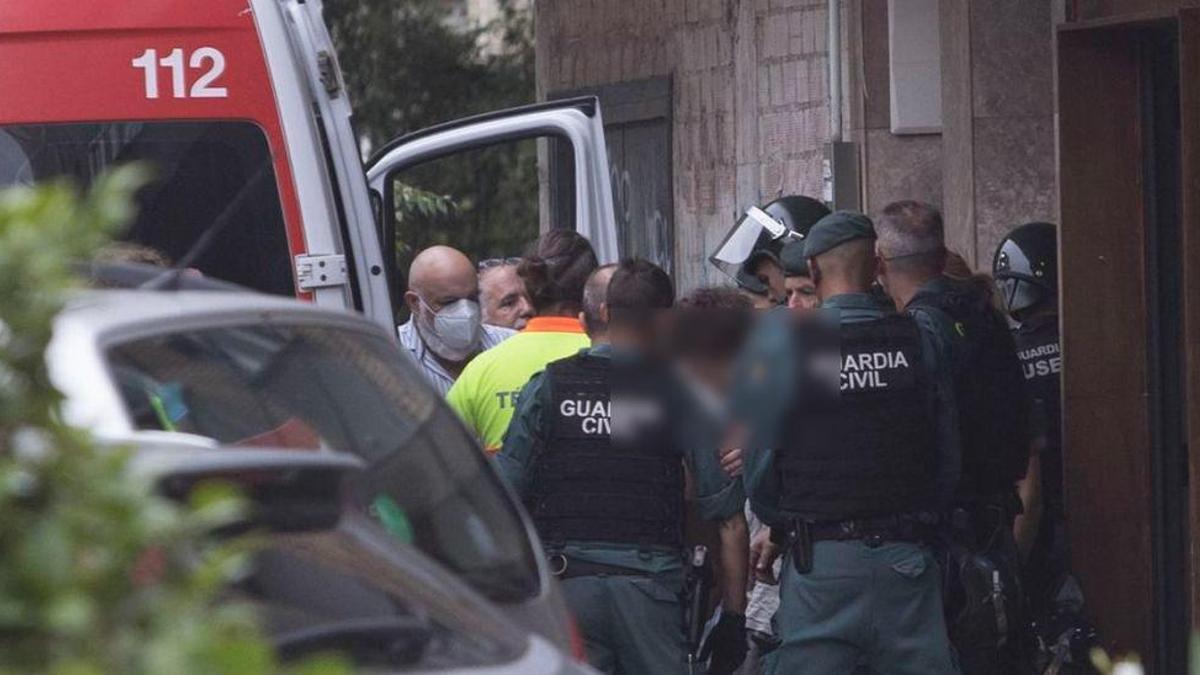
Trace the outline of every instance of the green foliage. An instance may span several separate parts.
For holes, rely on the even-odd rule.
[[[534,90],[532,22],[527,13],[512,8],[510,0],[500,0],[502,18],[498,26],[456,28],[448,24],[446,6],[442,0],[329,0],[325,5],[325,18],[338,50],[338,57],[354,109],[356,131],[374,149],[399,135],[448,120],[532,101]],[[485,31],[501,35],[499,49],[483,51],[480,38]]]
[[[495,26],[451,27],[447,21],[446,4],[441,0],[328,0],[325,11],[354,108],[356,130],[367,146],[375,149],[396,136],[448,120],[532,102],[535,98],[532,18],[527,10],[517,10],[510,0],[499,0],[501,12]],[[517,254],[538,232],[537,144],[531,140],[441,158],[403,173],[395,184],[395,202],[387,209],[396,214],[396,262],[400,284],[414,253],[432,244],[450,244],[476,258]]]
[[[127,453],[97,447],[88,434],[61,422],[61,396],[51,387],[43,354],[51,335],[51,323],[75,285],[68,261],[87,258],[133,216],[133,194],[148,178],[142,168],[128,167],[103,176],[86,196],[61,183],[0,192],[0,673],[70,675],[135,674],[259,674],[285,672],[257,627],[249,607],[215,601],[219,592],[247,563],[245,542],[218,543],[208,533],[240,514],[243,506],[231,489],[213,485],[197,491],[184,507],[157,496],[148,480],[130,472]],[[329,674],[347,672],[341,664],[328,659],[290,672]]]

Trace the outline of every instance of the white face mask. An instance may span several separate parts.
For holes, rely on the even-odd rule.
[[[419,299],[424,311],[418,312],[416,326],[426,346],[443,359],[454,362],[461,362],[477,350],[482,332],[480,307],[476,301],[464,298],[454,301],[435,312],[423,299]]]

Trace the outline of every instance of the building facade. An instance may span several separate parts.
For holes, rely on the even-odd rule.
[[[680,289],[725,281],[705,260],[743,208],[787,193],[820,196],[874,214],[892,199],[919,198],[942,206],[951,247],[986,271],[998,240],[1013,226],[1038,219],[1059,223],[1063,349],[1065,489],[1073,564],[1100,632],[1116,651],[1137,650],[1156,672],[1184,672],[1188,632],[1200,614],[1200,538],[1191,536],[1200,507],[1200,265],[1200,0],[536,0],[538,90],[541,98],[598,93],[605,111],[621,225],[632,250],[673,264]],[[830,6],[839,18],[830,31]]]
[[[670,190],[668,216],[675,236],[654,257],[671,257],[681,288],[721,282],[705,259],[744,208],[795,192],[830,199],[843,167],[832,167],[828,0],[545,0],[535,3],[538,96],[551,99],[570,93],[599,93],[609,122],[610,100],[626,100],[636,87],[655,92],[666,112],[654,119],[619,119],[611,127],[657,123],[669,131],[665,153],[627,158],[643,175],[633,175],[631,184],[665,185]],[[885,0],[843,0],[839,6],[840,137],[850,144],[854,164],[848,173],[855,199],[842,204],[872,212],[895,199],[916,198],[944,205],[954,246],[972,261],[987,262],[1002,232],[1025,221],[1052,219],[1055,210],[1051,56],[1052,3],[988,3],[979,11],[966,12],[967,2],[941,3],[941,78],[935,81],[943,96],[941,128],[921,133],[892,133],[889,29],[896,17]],[[635,229],[655,218],[653,209],[624,224]],[[626,183],[627,167],[617,167],[614,184]],[[939,3],[922,2],[936,17]]]

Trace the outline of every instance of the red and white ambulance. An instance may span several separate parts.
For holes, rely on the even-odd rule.
[[[557,191],[570,181],[574,226],[594,243],[601,260],[617,258],[617,240],[600,110],[595,98],[553,102],[493,113],[411,134],[390,143],[371,161],[369,187],[350,120],[351,110],[319,0],[5,0],[0,9],[0,186],[70,176],[85,185],[108,166],[130,160],[150,160],[158,179],[140,194],[141,211],[127,236],[179,259],[208,231],[210,242],[190,264],[211,276],[274,293],[293,294],[325,306],[354,307],[383,324],[395,327],[389,283],[395,275],[393,177],[420,164],[510,141],[550,137],[570,150]]]
[[[570,201],[566,222],[590,239],[604,262],[617,258],[617,239],[601,114],[595,98],[545,103],[485,115],[411,134],[386,145],[371,163],[369,184],[351,123],[351,109],[319,0],[5,0],[0,3],[0,187],[70,176],[84,186],[113,164],[142,159],[153,164],[157,178],[139,194],[140,212],[127,236],[215,277],[272,293],[297,296],[324,306],[356,309],[394,331],[391,279],[396,275],[394,179],[401,172],[508,142],[552,138],[556,152],[538,151],[563,170],[555,194]],[[565,647],[569,645],[565,608],[539,559],[540,588],[518,598],[496,599],[518,619]]]

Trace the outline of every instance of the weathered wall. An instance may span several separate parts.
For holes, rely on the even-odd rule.
[[[823,0],[538,0],[535,4],[538,96],[590,86],[669,76],[673,84],[672,163],[674,178],[675,264],[680,289],[726,281],[706,262],[707,256],[744,207],[786,193],[823,194],[823,148],[828,139],[828,114],[826,102],[826,14]]]
[[[963,0],[941,4],[944,130],[944,204],[951,244],[980,268],[988,268],[997,242],[1014,226],[1034,220],[1054,221],[1057,210],[1054,103],[1053,98],[1053,22],[1051,2],[1010,3],[993,0]]]
[[[863,173],[864,196],[863,209],[873,217],[890,202],[902,199],[915,199],[937,204],[942,203],[942,143],[940,134],[894,136],[890,130],[889,42],[887,4],[885,0],[854,0],[845,4],[849,58],[846,68],[850,85],[846,90],[848,98],[850,138],[859,144]]]
[[[824,148],[828,138],[826,17],[824,0],[540,0],[535,3],[539,95],[653,77],[671,77],[673,90],[672,153],[676,271],[681,288],[723,281],[705,261],[712,248],[743,207],[786,193],[824,194]],[[943,66],[943,134],[897,136],[890,133],[887,4],[886,0],[844,0],[846,138],[859,143],[865,211],[875,215],[890,200],[915,198],[941,205],[946,215],[950,244],[983,269],[989,267],[993,249],[1005,232],[1024,221],[1055,219],[1056,207],[1053,92],[1052,3],[967,0],[941,3]],[[1079,0],[1079,6],[1115,4],[1122,0]],[[1160,0],[1123,0],[1145,4]]]

